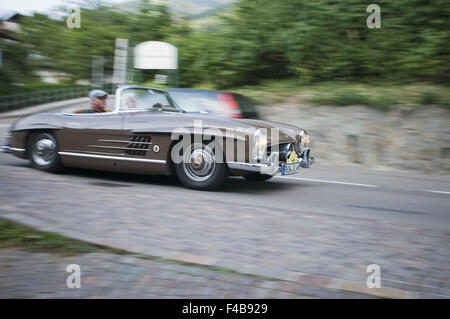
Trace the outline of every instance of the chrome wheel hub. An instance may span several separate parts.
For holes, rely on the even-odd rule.
[[[33,160],[39,165],[47,165],[51,163],[54,159],[56,155],[56,141],[53,136],[47,133],[40,133],[37,137],[31,151]]]
[[[52,151],[55,146],[54,142],[52,140],[43,138],[45,139],[42,139],[37,142],[37,150],[39,155],[44,155],[47,153]]]
[[[188,177],[195,181],[204,181],[208,179],[213,173],[216,165],[215,156],[211,149],[207,147],[201,146],[191,147],[184,157],[183,166],[184,171]]]

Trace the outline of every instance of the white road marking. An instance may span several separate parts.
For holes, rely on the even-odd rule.
[[[425,190],[428,192],[439,193],[446,194],[450,194],[450,192],[445,191],[431,190]]]
[[[349,185],[356,186],[369,187],[375,188],[379,187],[375,185],[364,184],[352,183],[335,181],[323,180],[312,179],[302,178],[293,177],[283,176],[274,176],[276,177],[284,179],[290,179],[299,180],[316,182],[323,183],[329,183],[336,184]]]

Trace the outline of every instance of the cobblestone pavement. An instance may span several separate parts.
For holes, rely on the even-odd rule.
[[[262,206],[254,202],[236,204],[237,195],[231,192],[198,192],[185,189],[169,178],[148,177],[133,179],[114,177],[112,181],[105,178],[91,177],[89,172],[61,175],[49,174],[18,165],[1,166],[0,216],[46,231],[58,232],[73,238],[147,255],[197,264],[221,267],[245,274],[257,275],[309,286],[313,289],[325,288],[393,298],[426,297],[450,297],[450,231],[445,228],[410,225],[386,221],[312,213],[297,207],[279,210]],[[290,185],[271,182],[253,192],[249,186],[238,181],[231,181],[229,188],[244,187],[249,197],[264,196]],[[382,271],[382,289],[370,289],[366,287],[367,274],[366,267],[371,264],[379,264]],[[218,294],[210,293],[205,295],[217,297],[227,295],[211,287]],[[147,261],[136,261],[137,264],[157,265]],[[99,278],[107,275],[92,268]],[[46,260],[38,255],[30,254],[31,258]],[[142,268],[142,276],[147,276],[147,266]],[[242,294],[241,288],[236,289],[236,297]],[[45,267],[43,263],[38,261],[38,267]],[[164,273],[164,267],[155,273]],[[35,272],[34,268],[27,268],[29,272]],[[62,264],[57,260],[55,267]],[[93,261],[104,259],[95,257]]]
[[[91,253],[70,257],[62,257],[44,253],[27,252],[19,249],[1,249],[0,254],[0,298],[178,298],[182,299],[215,298],[290,298],[371,298],[366,295],[330,289],[313,287],[303,284],[284,281],[266,279],[234,273],[227,273],[196,266],[152,260],[125,255],[118,255],[107,253]],[[80,288],[69,289],[66,284],[67,278],[71,273],[65,271],[69,264],[76,264],[80,266],[81,274]]]

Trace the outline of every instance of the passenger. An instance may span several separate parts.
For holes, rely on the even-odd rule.
[[[122,95],[121,105],[123,109],[135,109],[136,107],[136,97],[134,93],[132,92],[124,92]]]

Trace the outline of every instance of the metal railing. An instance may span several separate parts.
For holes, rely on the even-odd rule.
[[[0,112],[4,112],[22,108],[51,102],[72,99],[82,97],[87,97],[88,92],[93,89],[101,89],[106,91],[111,94],[114,94],[115,85],[110,83],[99,87],[84,86],[82,87],[68,87],[63,89],[44,91],[39,91],[21,94],[8,95],[0,96]]]

